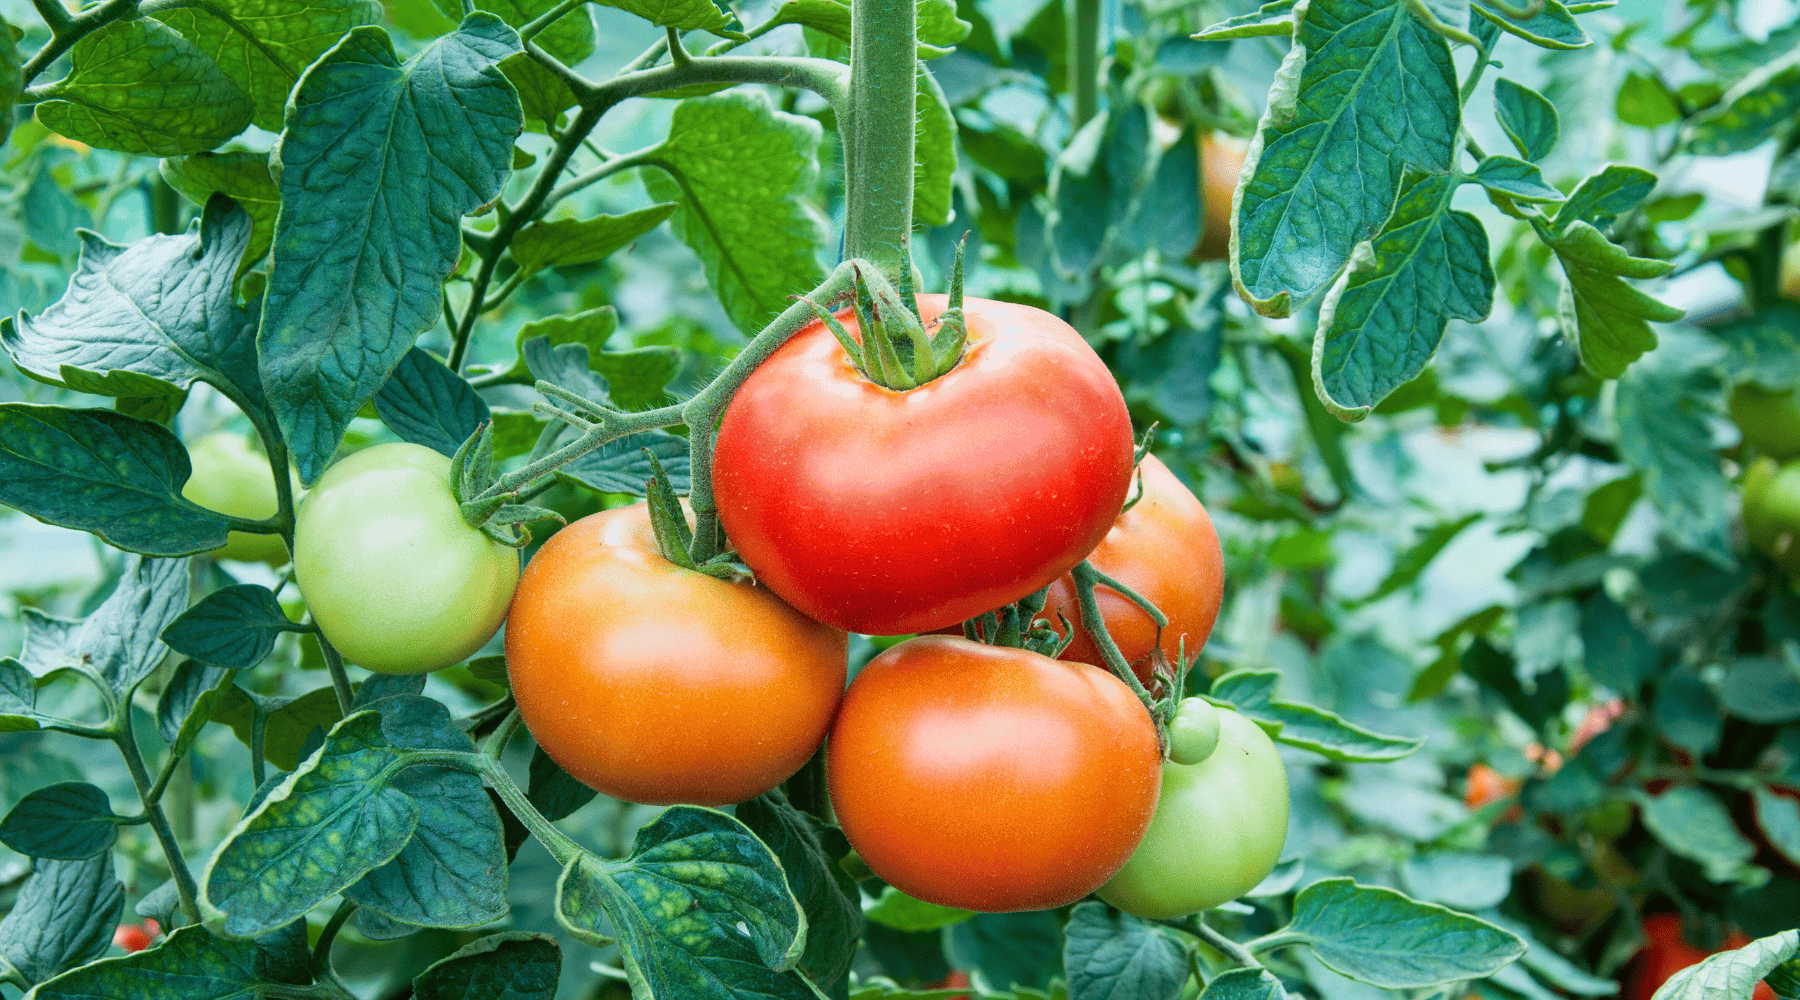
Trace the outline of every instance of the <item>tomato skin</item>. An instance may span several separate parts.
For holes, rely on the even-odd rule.
[[[503,622],[519,576],[517,551],[492,540],[464,521],[450,488],[450,459],[420,444],[382,444],[345,457],[324,473],[299,507],[295,533],[295,579],[321,632],[349,661],[378,673],[419,674],[454,664],[481,649]]]
[[[1220,737],[1215,751],[1195,765],[1164,762],[1161,797],[1153,822],[1127,864],[1097,892],[1102,900],[1128,913],[1148,919],[1173,918],[1229,902],[1255,887],[1276,867],[1286,836],[1289,817],[1288,787],[1284,767],[1272,741],[1258,725],[1234,710],[1219,710]]]
[[[1761,454],[1782,462],[1800,456],[1800,392],[1793,389],[1771,390],[1753,382],[1738,384],[1729,399],[1728,408],[1731,416],[1742,432],[1745,439]]]
[[[208,435],[188,445],[192,474],[182,490],[183,496],[206,509],[245,519],[267,519],[280,511],[275,483],[268,460],[252,450],[242,436],[223,432]],[[226,544],[212,552],[217,558],[281,566],[289,561],[288,551],[279,534],[232,531]]]
[[[1198,135],[1201,175],[1202,232],[1194,257],[1201,260],[1225,260],[1229,255],[1234,194],[1247,154],[1247,142],[1224,133],[1203,132]]]
[[[1716,952],[1704,951],[1689,944],[1683,936],[1679,915],[1672,913],[1660,913],[1643,917],[1642,925],[1648,943],[1632,964],[1627,994],[1628,1000],[1649,1000],[1666,981],[1678,972],[1702,961]],[[1748,938],[1740,932],[1734,931],[1726,937],[1721,950],[1735,950],[1750,943]],[[1776,1000],[1776,994],[1768,984],[1758,981],[1753,996],[1755,1000]]]
[[[585,517],[551,536],[527,566],[507,622],[506,653],[512,690],[525,723],[546,753],[576,779],[609,795],[637,803],[722,805],[760,796],[800,769],[823,740],[845,687],[847,635],[806,618],[763,587],[719,580],[663,560],[642,503]]]
[[[1139,606],[1108,586],[1096,586],[1095,595],[1103,622],[1124,657],[1145,684],[1152,683],[1149,653],[1159,646],[1172,664],[1184,652],[1191,660],[1205,644],[1217,620],[1223,598],[1223,557],[1218,537],[1209,516],[1199,499],[1156,457],[1149,454],[1142,462],[1144,494],[1136,504],[1120,515],[1088,559],[1099,570],[1120,581],[1157,606],[1170,621],[1158,640],[1156,624]],[[1060,659],[1104,665],[1100,652],[1084,625],[1073,577],[1065,574],[1052,584],[1042,616],[1061,634],[1061,614],[1076,626],[1074,638]]]
[[[1090,665],[1057,661],[1026,650],[989,646],[947,636],[924,636],[901,643],[873,659],[852,683],[833,727],[826,760],[833,805],[845,835],[872,870],[905,893],[941,905],[988,912],[1048,909],[1074,902],[1094,890],[1124,865],[1151,822],[1159,794],[1161,754],[1154,725],[1142,704],[1118,678]]]
[[[127,924],[121,924],[116,927],[113,936],[113,944],[128,953],[143,951],[152,944],[155,936],[155,922],[146,920],[146,926]]]
[[[1129,491],[1133,456],[1131,423],[1120,391],[1104,364],[1074,329],[1047,313],[1024,306],[966,298],[970,345],[957,369],[903,394],[864,379],[822,322],[801,330],[750,377],[724,414],[716,445],[714,483],[724,530],[762,582],[808,616],[844,629],[874,635],[906,634],[946,627],[1034,592],[1072,568],[1104,537]],[[927,322],[945,307],[945,295],[918,296]],[[855,318],[845,312],[845,325],[855,334]]]
[[[1522,779],[1503,776],[1487,764],[1478,762],[1472,765],[1467,773],[1464,800],[1466,807],[1473,811],[1489,804],[1518,794],[1523,785]],[[1500,818],[1501,823],[1514,822],[1523,816],[1522,808],[1514,804]]]

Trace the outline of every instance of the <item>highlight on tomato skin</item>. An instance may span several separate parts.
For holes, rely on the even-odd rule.
[[[644,804],[728,805],[764,794],[798,770],[823,741],[845,687],[847,635],[801,615],[765,587],[727,581],[677,566],[661,557],[644,503],[593,514],[557,532],[538,550],[524,572],[506,624],[506,659],[512,690],[524,723],[547,755],[577,780],[613,797]]]
[[[712,474],[723,528],[760,581],[804,614],[837,627],[869,635],[901,635],[948,627],[1037,591],[1078,564],[1105,536],[1128,496],[1135,448],[1129,414],[1114,376],[1077,331],[1048,312],[1022,305],[972,298],[963,302],[970,335],[963,361],[946,375],[901,393],[868,381],[822,322],[813,322],[784,344],[738,389],[720,424]],[[944,295],[919,295],[918,304],[928,326],[948,305]],[[853,312],[840,314],[851,334],[860,337]]]
[[[845,835],[868,867],[894,887],[926,902],[984,912],[1052,909],[1082,899],[1118,871],[1142,839],[1155,813],[1161,782],[1161,748],[1148,712],[1122,681],[1095,666],[1054,660],[1025,650],[985,645],[954,637],[924,636],[897,644],[868,663],[847,692],[827,744],[827,765],[832,804]]]

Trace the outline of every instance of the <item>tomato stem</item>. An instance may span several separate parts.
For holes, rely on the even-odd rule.
[[[844,256],[870,260],[891,280],[912,269],[909,247],[914,189],[917,75],[917,0],[852,0],[850,78],[848,107],[840,110],[845,162],[846,214]]]
[[[1068,0],[1067,59],[1071,100],[1071,132],[1078,131],[1097,116],[1099,108],[1099,42],[1101,11],[1101,0]]]
[[[1149,692],[1139,680],[1106,627],[1095,596],[1095,587],[1103,582],[1117,589],[1115,581],[1095,568],[1089,561],[1084,560],[1071,571],[1073,578],[1084,625],[1110,670],[1137,695],[1154,718],[1156,714],[1156,704]],[[1168,620],[1157,612],[1164,625]]]
[[[172,828],[159,802],[151,795],[152,785],[135,737],[130,703],[128,696],[125,703],[114,707],[115,722],[112,737],[123,758],[142,803],[144,812],[162,850],[176,888],[181,911],[190,922],[200,922],[197,887]]]
[[[320,630],[315,630],[314,634],[319,645],[331,679],[340,712],[344,717],[350,714],[354,697],[354,693],[347,674],[342,656]]]

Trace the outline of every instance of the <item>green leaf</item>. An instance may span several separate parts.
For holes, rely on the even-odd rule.
[[[258,343],[265,389],[303,482],[310,484],[323,471],[353,416],[379,390],[419,333],[436,323],[442,310],[442,282],[453,272],[461,253],[460,217],[495,199],[510,171],[511,151],[523,124],[516,94],[496,64],[520,49],[516,34],[491,14],[476,12],[463,25],[401,64],[380,28],[358,27],[309,68],[297,86],[280,149],[282,203]],[[314,268],[342,264],[350,282],[319,282]]]
[[[917,226],[944,226],[952,221],[954,176],[957,166],[956,147],[957,125],[945,94],[935,77],[923,61],[917,65],[917,125],[915,145],[916,154],[914,174],[913,215]],[[921,14],[934,3],[920,3]]]
[[[1732,714],[1756,722],[1772,724],[1800,721],[1800,670],[1785,660],[1769,657],[1738,659],[1732,664],[1719,688],[1720,700]]]
[[[1697,787],[1679,784],[1656,796],[1635,793],[1644,825],[1671,851],[1700,864],[1711,880],[1725,882],[1736,877],[1755,855],[1756,847],[1739,832],[1726,808],[1716,797]]]
[[[402,358],[372,401],[381,420],[403,440],[428,447],[451,457],[491,414],[489,408],[469,383],[430,353],[413,346]]]
[[[1800,953],[1800,930],[1787,930],[1755,941],[1739,949],[1721,952],[1675,973],[1654,993],[1654,1000],[1734,1000],[1752,995],[1757,982]]]
[[[177,396],[199,379],[260,406],[262,399],[250,326],[254,321],[235,304],[234,279],[252,234],[252,218],[223,198],[210,200],[199,224],[181,235],[151,235],[124,247],[83,232],[80,262],[64,296],[38,316],[0,319],[0,339],[18,367],[33,378],[85,392],[116,396]]]
[[[292,986],[307,984],[309,977],[294,973],[292,961],[284,961],[283,950],[270,946],[270,941],[235,941],[214,936],[201,926],[179,927],[149,949],[83,966],[38,987],[34,1000],[92,1000],[98,996],[115,1000],[264,1000],[297,995]],[[299,944],[305,946],[303,926],[299,934]]]
[[[1576,22],[1569,9],[1557,0],[1543,0],[1542,8],[1532,17],[1520,20],[1510,17],[1489,0],[1472,0],[1472,9],[1503,30],[1541,47],[1552,49],[1576,49],[1592,44],[1590,39]]]
[[[22,64],[16,44],[18,37],[16,29],[0,18],[0,108],[10,108],[17,103],[24,87]],[[13,114],[0,114],[0,146],[6,142],[13,126]]]
[[[1513,144],[1526,160],[1537,161],[1549,155],[1556,145],[1559,137],[1559,117],[1554,105],[1537,91],[1504,78],[1497,78],[1494,85],[1494,95],[1497,119]]]
[[[736,807],[735,817],[774,852],[788,878],[791,889],[806,918],[806,946],[796,967],[816,986],[829,993],[847,976],[864,927],[860,891],[838,862],[852,851],[840,830],[823,826],[793,807],[778,789]]]
[[[31,732],[55,724],[55,718],[40,713],[36,706],[37,678],[14,657],[0,658],[0,733]]]
[[[1645,128],[1653,128],[1679,120],[1681,112],[1675,96],[1668,91],[1659,78],[1631,70],[1626,75],[1620,86],[1615,103],[1615,112],[1618,118],[1627,124]]]
[[[967,969],[979,991],[990,993],[1010,989],[1019,996],[1045,996],[1042,992],[1026,994],[1019,987],[1043,991],[1061,971],[1062,949],[1060,919],[1054,911],[1025,911],[1011,913],[981,914],[953,926],[948,933],[946,955],[954,968]]]
[[[1449,208],[1460,179],[1453,175],[1426,174],[1407,170],[1391,215],[1376,238],[1357,247],[1345,272],[1322,302],[1314,348],[1313,382],[1321,400],[1340,419],[1360,420],[1394,389],[1421,374],[1436,351],[1451,318],[1479,323],[1491,311],[1494,283],[1485,228],[1475,216]]]
[[[669,399],[664,387],[678,374],[681,362],[680,351],[671,347],[657,345],[620,351],[601,351],[590,356],[590,368],[605,378],[607,395],[615,406],[628,411],[648,409],[663,405]]]
[[[528,799],[546,819],[554,822],[574,813],[593,799],[598,793],[577,781],[552,760],[540,747],[534,747],[529,767]]]
[[[1285,932],[1309,944],[1315,956],[1332,970],[1361,982],[1388,989],[1426,988],[1466,979],[1484,978],[1519,958],[1527,947],[1518,937],[1487,922],[1437,905],[1418,902],[1388,888],[1358,885],[1346,877],[1319,881],[1301,891],[1296,898],[1294,919]]]
[[[1663,531],[1682,546],[1726,567],[1734,564],[1730,496],[1734,488],[1721,470],[1712,445],[1709,421],[1713,419],[1705,385],[1710,376],[1703,370],[1679,370],[1684,366],[1670,365],[1668,369],[1639,364],[1618,381],[1615,410],[1620,458],[1640,472],[1643,492],[1663,518]]]
[[[1335,761],[1384,761],[1400,759],[1417,751],[1425,743],[1423,738],[1412,739],[1385,735],[1368,730],[1323,709],[1308,705],[1281,701],[1273,698],[1280,674],[1276,671],[1235,670],[1216,679],[1209,693],[1210,698],[1230,705],[1265,729],[1275,740],[1315,752]]]
[[[188,600],[188,561],[184,559],[149,559],[128,555],[115,589],[85,620],[56,619],[28,607],[23,614],[27,627],[26,644],[19,661],[36,677],[46,677],[59,670],[77,668],[101,680],[121,697],[128,695],[161,664],[168,651],[160,638],[161,632],[185,610]]]
[[[1635,695],[1643,684],[1656,676],[1661,657],[1652,639],[1634,624],[1626,610],[1601,591],[1583,605],[1581,633],[1587,671],[1595,680],[1617,692]]]
[[[1251,154],[1256,158],[1239,193],[1231,263],[1240,292],[1264,315],[1286,316],[1292,299],[1305,299],[1327,284],[1349,259],[1356,245],[1376,234],[1390,213],[1407,165],[1431,174],[1450,170],[1460,114],[1456,77],[1447,42],[1398,4],[1359,0],[1318,0],[1308,4],[1293,46],[1277,78]]]
[[[582,220],[564,219],[528,225],[516,235],[510,247],[511,256],[525,272],[530,273],[549,267],[582,264],[603,260],[659,225],[675,211],[675,204],[669,203],[656,205],[618,216],[604,215]]]
[[[557,476],[602,493],[616,493],[640,496],[645,495],[645,483],[651,478],[652,466],[644,451],[649,450],[661,462],[675,491],[683,495],[690,489],[688,444],[686,439],[659,430],[626,436],[594,451],[557,470]]]
[[[1554,216],[1554,226],[1559,229],[1578,219],[1599,227],[1608,226],[1618,216],[1638,206],[1653,189],[1657,179],[1655,174],[1635,166],[1609,163],[1583,179]]]
[[[1579,996],[1607,996],[1619,993],[1619,982],[1584,971],[1535,938],[1529,927],[1497,914],[1490,913],[1484,918],[1513,933],[1526,942],[1528,949],[1519,962],[1551,985]]]
[[[1772,847],[1791,862],[1800,863],[1800,802],[1787,796],[1774,793],[1767,785],[1757,785],[1752,790],[1757,824]]]
[[[417,829],[400,854],[343,892],[363,908],[408,925],[461,928],[475,927],[506,916],[508,909],[505,897],[507,858],[503,831],[495,808],[478,775],[439,765],[404,766],[403,750],[474,753],[473,740],[453,722],[445,705],[433,699],[407,693],[379,700],[382,736],[396,749],[397,766],[406,768],[391,776],[391,787],[410,798],[417,808]]]
[[[1698,115],[1685,126],[1684,145],[1686,151],[1700,155],[1723,155],[1748,150],[1764,141],[1800,114],[1800,50],[1791,50],[1787,56],[1761,66],[1727,91],[1717,105]]]
[[[1535,682],[1529,690],[1520,680],[1518,664],[1513,655],[1497,648],[1484,637],[1477,637],[1462,655],[1462,672],[1500,695],[1514,714],[1532,728],[1541,732],[1549,720],[1558,713],[1567,700],[1567,682],[1560,665],[1534,674]]]
[[[160,174],[166,183],[198,205],[207,205],[214,193],[227,196],[251,218],[251,233],[237,265],[236,277],[240,278],[266,256],[272,244],[280,199],[279,188],[269,173],[267,156],[259,153],[235,152],[205,152],[161,160]]]
[[[1733,382],[1754,381],[1767,388],[1777,388],[1800,384],[1800,305],[1780,301],[1733,322],[1722,324],[1709,330],[1729,349],[1724,365]]]
[[[36,105],[36,120],[51,130],[94,147],[145,156],[174,156],[211,149],[243,131],[251,123],[255,105],[204,51],[162,22],[146,17],[109,22],[78,40],[70,52],[71,71],[48,89],[47,99]]]
[[[813,119],[777,111],[763,92],[739,90],[680,102],[675,109],[668,139],[652,154],[663,171],[643,171],[644,188],[657,200],[679,202],[672,229],[700,256],[709,283],[732,321],[747,334],[755,333],[795,295],[811,291],[825,275],[819,259],[829,244],[823,221],[810,202],[817,173],[817,152],[822,129]]]
[[[262,710],[266,717],[263,750],[268,761],[281,769],[291,771],[297,768],[303,756],[301,752],[309,736],[316,730],[322,733],[343,718],[332,688],[323,687],[299,696],[261,699]],[[238,739],[248,747],[252,744],[258,700],[237,686],[225,687],[212,720],[232,728]]]
[[[294,85],[306,68],[356,26],[377,24],[381,17],[381,5],[373,0],[210,0],[206,4],[167,6],[155,15],[211,58],[228,79],[254,102],[254,124],[271,132],[281,132],[285,104]]]
[[[562,955],[554,939],[542,934],[508,932],[480,938],[433,964],[413,980],[414,1000],[553,1000],[558,984]]]
[[[1128,914],[1114,912],[1099,902],[1085,902],[1073,909],[1065,930],[1064,970],[1067,977],[1070,1000],[1177,1000],[1191,974],[1186,950],[1162,929]]]
[[[183,613],[163,631],[162,639],[172,649],[204,664],[235,670],[249,669],[260,663],[272,650],[280,633],[308,630],[288,619],[274,593],[262,585],[240,584],[214,591]]]
[[[202,878],[202,911],[213,932],[236,938],[253,937],[289,923],[392,860],[408,845],[419,822],[419,804],[393,784],[398,753],[382,734],[381,715],[365,710],[344,720],[331,730],[324,747],[282,782],[232,829],[211,859]]]
[[[731,1000],[811,1000],[816,994],[793,969],[803,950],[805,921],[775,855],[734,818],[713,810],[677,805],[638,832],[630,856],[616,862],[581,853],[571,860],[558,881],[557,918],[577,939],[596,946],[610,941],[600,930],[608,925],[619,941],[619,952],[635,998],[642,1000],[675,1000],[700,996]]]
[[[1657,338],[1647,321],[1674,322],[1685,314],[1683,310],[1667,305],[1629,285],[1623,278],[1646,278],[1662,276],[1674,267],[1670,262],[1634,257],[1609,241],[1586,221],[1577,221],[1549,242],[1567,277],[1560,308],[1564,335],[1578,348],[1584,368],[1597,378],[1618,378],[1632,362],[1657,345]],[[1573,196],[1563,209],[1575,203]]]
[[[935,930],[961,922],[974,916],[974,911],[942,906],[916,899],[895,888],[884,887],[879,898],[865,910],[863,915],[869,922],[906,932],[918,932]]]
[[[1290,36],[1293,31],[1293,16],[1294,0],[1272,0],[1261,5],[1257,10],[1235,16],[1206,27],[1191,37],[1196,40],[1207,41],[1217,41],[1268,35],[1273,36]]]
[[[559,127],[563,113],[578,104],[578,98],[563,80],[529,54],[521,53],[504,59],[500,65],[504,74],[517,90],[525,122],[525,128],[532,131],[548,134],[553,126]]]
[[[727,38],[742,38],[742,27],[735,15],[709,0],[594,0],[608,6],[612,6],[650,21],[657,26],[674,28],[680,32],[702,30]]]
[[[1407,859],[1400,868],[1402,886],[1416,898],[1471,912],[1486,910],[1500,905],[1511,891],[1513,864],[1505,857],[1449,851],[1430,851]]]
[[[1537,202],[1559,202],[1565,199],[1562,192],[1544,181],[1538,167],[1534,164],[1508,156],[1492,155],[1483,160],[1473,177],[1489,190],[1518,201]]]
[[[231,670],[206,665],[193,660],[184,660],[176,669],[159,697],[157,712],[158,729],[173,755],[179,756],[185,753],[222,700],[234,675]]]
[[[1259,968],[1236,968],[1225,972],[1213,978],[1200,995],[1200,1000],[1285,1000],[1287,995],[1279,979],[1267,970]]]
[[[40,788],[19,799],[0,824],[0,842],[15,851],[31,857],[67,861],[81,861],[109,852],[116,839],[120,817],[113,813],[107,794],[92,784],[76,781],[57,783]]]
[[[81,861],[37,860],[19,892],[10,912],[0,922],[0,964],[9,963],[30,983],[39,983],[103,955],[124,908],[124,888],[115,877],[111,851],[105,851]],[[39,990],[35,996],[46,997],[46,991]]]
[[[942,0],[923,0],[917,6],[918,55],[920,59],[930,59],[944,55],[967,37],[972,27],[970,23],[958,17],[956,5]],[[769,25],[800,24],[847,44],[851,41],[851,5],[845,0],[785,0],[771,18]]]
[[[1453,521],[1442,522],[1432,527],[1413,545],[1398,557],[1387,575],[1374,591],[1359,601],[1365,604],[1375,602],[1413,583],[1442,551],[1464,530],[1481,519],[1482,513],[1475,512]]]
[[[516,335],[517,360],[506,373],[506,378],[529,384],[537,377],[554,381],[555,370],[560,370],[565,363],[559,360],[544,373],[534,376],[527,363],[525,343],[540,336],[548,338],[545,347],[552,348],[567,344],[581,344],[588,348],[590,359],[600,354],[618,325],[617,311],[611,306],[601,306],[577,313],[551,316],[534,320],[523,325]]]

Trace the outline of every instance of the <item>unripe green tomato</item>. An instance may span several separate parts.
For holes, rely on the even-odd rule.
[[[1187,698],[1182,701],[1170,726],[1170,759],[1181,765],[1197,765],[1213,753],[1217,747],[1221,733],[1220,710],[1202,698]]]
[[[251,449],[243,436],[224,432],[207,435],[188,446],[192,473],[183,490],[183,496],[204,508],[239,518],[260,520],[274,516],[279,508],[275,484],[268,459]],[[217,558],[281,566],[289,560],[287,550],[279,534],[231,531],[226,544],[212,552]]]
[[[1288,787],[1284,768],[1271,739],[1252,721],[1235,711],[1219,710],[1220,735],[1216,750],[1198,764],[1189,766],[1166,760],[1163,766],[1161,797],[1149,830],[1122,870],[1096,892],[1101,899],[1124,911],[1146,919],[1169,919],[1232,901],[1259,884],[1275,867],[1285,840],[1289,814]]]
[[[1800,574],[1800,460],[1780,467],[1773,460],[1762,458],[1752,464],[1744,476],[1742,514],[1748,539],[1754,547],[1770,556],[1791,575]]]
[[[394,674],[422,673],[455,664],[479,650],[496,632],[506,616],[520,574],[518,552],[465,523],[450,487],[451,460],[427,447],[404,443],[374,446],[343,459],[326,471],[299,507],[295,536],[295,579],[320,631],[349,661],[376,672]]]
[[[1761,454],[1782,462],[1800,455],[1800,401],[1794,389],[1771,390],[1753,382],[1746,382],[1737,386],[1730,397],[1728,406],[1731,417],[1741,430],[1745,439]]]

